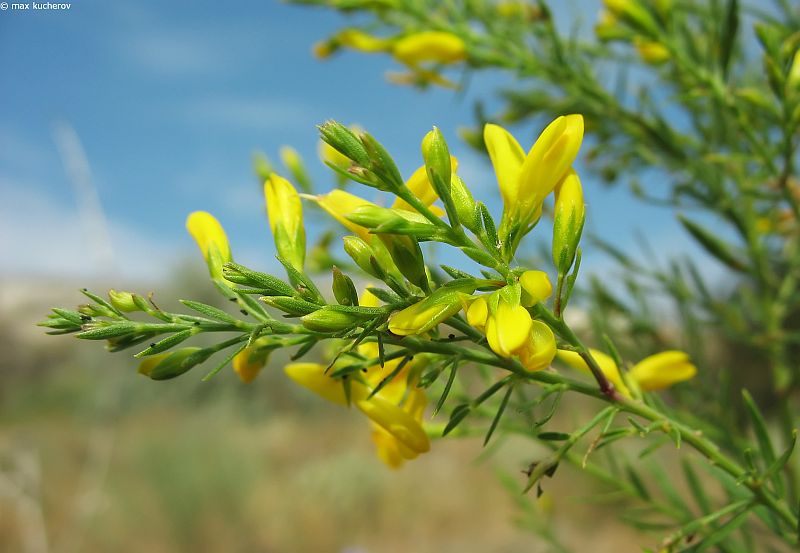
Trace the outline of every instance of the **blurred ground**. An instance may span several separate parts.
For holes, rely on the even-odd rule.
[[[434,441],[433,451],[393,473],[374,457],[367,422],[357,413],[327,405],[284,379],[278,358],[252,386],[244,386],[231,374],[222,374],[211,383],[201,383],[197,371],[170,382],[155,383],[135,374],[136,363],[124,353],[109,356],[99,345],[66,337],[48,337],[33,325],[53,305],[73,306],[81,301],[80,283],[6,279],[0,285],[0,346],[3,352],[0,368],[0,551],[73,552],[298,552],[307,551],[361,553],[559,551],[513,523],[544,525],[578,551],[637,552],[643,539],[615,520],[614,510],[582,500],[591,483],[566,466],[546,486],[546,502],[534,505],[526,516],[515,503],[520,498],[499,485],[498,471],[522,482],[521,468],[542,452],[527,443],[509,442],[489,461],[480,460],[480,440]]]

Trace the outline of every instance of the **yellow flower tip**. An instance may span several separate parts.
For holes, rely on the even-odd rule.
[[[218,220],[209,213],[204,211],[196,211],[187,216],[186,228],[197,244],[205,259],[213,278],[222,278],[222,264],[232,261],[228,240],[224,230]]]
[[[484,126],[484,141],[494,169],[502,197],[506,206],[512,206],[518,197],[519,173],[525,159],[524,151],[516,139],[505,129],[498,125],[489,123]]]
[[[526,271],[521,276],[519,280],[522,290],[522,294],[521,303],[526,307],[530,307],[549,298],[553,291],[553,286],[546,272],[540,271]]]
[[[314,56],[318,59],[326,59],[332,56],[338,49],[338,45],[335,41],[329,40],[321,41],[315,43],[312,47],[312,52]]]
[[[488,303],[485,297],[479,296],[470,302],[466,310],[467,321],[472,326],[483,332],[485,328],[489,314]]]
[[[268,357],[268,353],[264,351],[258,351],[254,348],[248,347],[235,355],[232,362],[233,369],[241,381],[246,384],[250,383],[255,379],[266,364]]]
[[[613,358],[604,352],[591,348],[590,347],[589,351],[605,376],[615,387],[620,393],[627,397],[631,397],[630,391],[623,381],[618,367]],[[592,374],[590,369],[584,360],[576,351],[560,350],[556,351],[558,359],[573,368],[590,375]]]
[[[520,354],[521,361],[527,370],[532,371],[537,371],[545,369],[549,367],[556,355],[557,348],[555,336],[550,327],[540,321],[532,321],[529,342]]]
[[[153,369],[165,359],[170,356],[172,352],[163,353],[152,355],[144,358],[140,363],[138,367],[138,373],[143,375],[148,376],[152,373]]]
[[[501,299],[495,312],[490,315],[486,324],[486,336],[492,351],[504,357],[509,357],[521,351],[526,345],[529,339],[533,322],[527,310],[521,305],[513,306]]]
[[[669,49],[661,43],[644,39],[637,37],[634,40],[634,45],[640,57],[647,63],[653,65],[659,65],[667,62],[671,57]]]
[[[340,223],[363,240],[369,243],[371,236],[367,229],[348,220],[347,217],[361,207],[377,207],[375,204],[359,197],[339,189],[335,189],[327,194],[314,197],[320,207],[321,207]]]
[[[340,405],[347,405],[347,401],[342,380],[331,377],[325,373],[326,366],[314,363],[293,363],[285,366],[284,370],[288,377],[296,383],[308,389],[327,400]],[[352,379],[351,384],[351,400],[367,397],[363,385]]]
[[[371,292],[368,290],[369,284],[365,288],[361,295],[359,299],[359,305],[363,307],[380,307],[381,303],[379,299]]]
[[[401,38],[397,39],[392,48],[392,53],[397,60],[409,66],[414,67],[421,63],[429,62],[445,64],[453,64],[465,60],[467,56],[466,46],[462,39],[451,33],[439,31],[423,31],[425,32],[414,33]]]
[[[436,305],[420,306],[426,301],[424,300],[401,311],[394,314],[389,318],[388,325],[389,330],[394,334],[401,336],[420,334],[429,330],[429,323],[441,311],[441,307]]]
[[[296,268],[302,271],[305,257],[305,230],[303,224],[302,207],[300,197],[293,185],[286,179],[273,172],[265,182],[264,189],[267,210],[270,226],[278,253]]]
[[[690,379],[696,375],[698,369],[691,362],[687,353],[680,351],[671,350],[658,353],[645,358],[634,366],[628,376],[637,383],[642,390],[647,391],[660,390]]]

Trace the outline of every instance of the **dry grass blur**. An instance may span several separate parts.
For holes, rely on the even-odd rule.
[[[499,471],[523,482],[519,470],[542,452],[530,444],[510,441],[489,461],[477,460],[482,450],[478,440],[434,441],[433,451],[397,472],[388,471],[374,455],[366,421],[358,415],[324,403],[284,380],[278,358],[252,386],[242,386],[232,374],[223,374],[211,383],[202,384],[196,372],[166,383],[156,383],[135,375],[135,362],[124,354],[108,355],[95,345],[68,337],[50,338],[32,325],[52,305],[73,305],[80,301],[76,284],[6,280],[0,284],[2,355],[0,379],[0,551],[59,552],[302,552],[395,553],[418,552],[542,552],[559,550],[513,523],[550,525],[559,539],[581,551],[636,552],[644,539],[616,521],[614,509],[583,500],[592,483],[567,466],[547,485],[546,504],[537,504],[533,495],[525,498],[534,509],[526,515],[496,478]],[[33,286],[41,292],[33,304],[23,301]]]

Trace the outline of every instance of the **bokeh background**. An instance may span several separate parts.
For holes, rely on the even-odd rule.
[[[393,63],[385,58],[345,53],[323,63],[313,58],[311,44],[347,24],[336,14],[265,0],[189,2],[73,0],[69,11],[0,11],[0,524],[0,550],[40,552],[127,551],[337,551],[346,552],[549,551],[549,546],[524,527],[547,524],[571,545],[608,544],[606,551],[638,551],[637,540],[602,509],[583,501],[591,486],[576,471],[552,482],[543,501],[518,496],[519,472],[537,453],[532,445],[503,441],[501,455],[489,455],[474,440],[435,442],[434,451],[397,472],[390,472],[374,457],[366,423],[356,414],[329,407],[284,380],[279,356],[253,385],[245,386],[228,372],[205,384],[194,374],[159,384],[135,375],[136,362],[125,353],[110,356],[95,345],[64,337],[50,338],[33,325],[54,305],[73,306],[82,301],[78,288],[156,290],[162,304],[178,296],[213,301],[203,262],[183,227],[187,213],[201,208],[216,214],[228,232],[237,261],[266,271],[277,270],[260,187],[251,169],[251,154],[260,150],[276,160],[279,147],[288,144],[298,149],[320,189],[332,187],[333,177],[318,161],[315,125],[329,118],[364,126],[388,147],[406,176],[420,165],[419,141],[434,123],[442,129],[461,163],[459,172],[478,197],[499,213],[495,179],[486,160],[458,140],[457,128],[472,123],[475,100],[484,99],[491,113],[491,92],[509,81],[504,73],[455,74],[463,90],[417,90],[389,85],[382,75]],[[635,203],[625,189],[606,189],[586,175],[589,224],[622,248],[633,249],[640,233],[661,253],[695,251],[668,211]],[[598,11],[598,1],[555,3],[558,25],[589,31]],[[589,254],[584,270],[605,276],[606,260]],[[523,144],[531,143],[541,126],[514,129]]]

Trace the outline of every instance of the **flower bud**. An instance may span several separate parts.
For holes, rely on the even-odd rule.
[[[458,282],[440,287],[424,299],[390,316],[388,327],[392,333],[402,336],[420,334],[426,332],[456,314],[462,308],[462,295],[472,293],[475,289],[476,285],[474,281]]]
[[[652,33],[657,31],[657,23],[646,7],[642,5],[639,0],[603,0],[606,9],[618,18],[627,22],[634,27],[648,33]]]
[[[387,39],[374,36],[357,29],[344,29],[334,37],[338,45],[362,52],[369,53],[384,52],[391,48],[392,41]]]
[[[469,324],[484,333],[489,314],[488,302],[484,296],[478,296],[470,303],[466,311],[467,320]]]
[[[328,121],[319,127],[320,133],[323,140],[347,158],[353,161],[358,165],[363,167],[367,167],[370,161],[370,157],[360,138],[353,131],[336,121]]]
[[[227,262],[233,261],[226,235],[220,223],[209,213],[202,211],[196,211],[189,215],[186,222],[187,229],[196,242],[207,263],[211,277],[217,279],[222,279],[222,266]]]
[[[373,203],[354,195],[339,189],[335,189],[327,194],[314,197],[320,207],[321,207],[349,230],[366,242],[369,241],[370,234],[366,228],[349,220],[348,217],[359,208],[365,206],[378,207]]]
[[[342,311],[336,309],[332,306],[325,306],[317,310],[302,317],[301,320],[303,326],[310,330],[326,333],[336,332],[350,328],[364,321],[366,317],[355,313]]]
[[[117,291],[112,289],[107,293],[111,304],[117,309],[123,312],[135,312],[141,310],[140,305],[135,299],[135,294],[124,291]]]
[[[376,278],[383,280],[385,277],[385,272],[381,270],[380,264],[373,264],[371,260],[374,260],[372,248],[363,240],[355,236],[345,236],[343,239],[345,252],[351,257],[358,267],[368,274]]]
[[[455,209],[451,195],[451,178],[453,170],[451,162],[451,158],[447,144],[440,130],[435,126],[432,131],[427,133],[422,142],[422,153],[425,164],[426,175],[436,194],[444,203],[448,216],[451,220],[451,224],[456,224],[458,216]]]
[[[298,152],[295,149],[288,146],[284,146],[279,149],[279,154],[283,163],[289,171],[294,180],[304,192],[311,192],[311,182],[302,159]]]
[[[332,268],[333,276],[332,290],[337,301],[340,305],[351,306],[359,306],[358,295],[354,284],[352,280],[335,266]]]
[[[253,155],[252,161],[253,171],[258,178],[260,184],[267,180],[273,172],[273,168],[268,158],[263,153],[258,152]]]
[[[598,365],[605,376],[621,394],[627,397],[631,397],[631,393],[622,378],[621,374],[617,365],[613,358],[604,352],[590,348],[589,352]],[[565,350],[557,350],[557,357],[569,366],[587,374],[591,375],[591,369],[578,352]]]
[[[642,60],[651,65],[659,65],[668,61],[671,56],[669,49],[659,42],[643,39],[637,36],[634,40],[634,45],[638,53]]]
[[[467,56],[466,46],[462,39],[451,33],[440,31],[424,31],[418,33],[414,33],[401,38],[394,43],[392,51],[395,58],[402,63],[413,68],[423,62],[431,62],[443,64],[453,64],[465,60]]]
[[[270,306],[280,310],[291,316],[300,316],[309,314],[319,309],[318,305],[304,300],[283,296],[266,296],[259,299]]]
[[[430,443],[427,435],[419,422],[411,415],[398,406],[387,400],[379,394],[368,399],[358,400],[354,403],[365,415],[388,432],[404,446],[417,453],[423,453],[429,451]]]
[[[545,300],[552,294],[553,287],[547,274],[542,271],[526,271],[520,277],[519,282],[521,286],[521,304],[525,307],[531,307],[536,304]]]
[[[264,185],[267,212],[274,240],[278,253],[299,271],[303,270],[305,255],[305,230],[303,225],[302,208],[299,195],[289,181],[273,173]]]
[[[410,282],[423,290],[429,290],[429,284],[425,268],[423,255],[421,249],[417,240],[409,236],[395,235],[380,235],[380,239],[386,247],[395,265],[403,276]]]
[[[208,356],[207,354],[198,355],[203,349],[198,347],[185,347],[173,351],[147,357],[140,363],[138,372],[154,380],[165,380],[174,378],[183,374],[198,364],[204,361]]]
[[[481,226],[475,201],[471,193],[461,178],[454,174],[451,177],[451,196],[458,219],[466,228],[475,233],[479,232]]]
[[[554,211],[554,224],[552,250],[553,260],[559,274],[566,274],[572,266],[580,240],[585,220],[585,208],[580,180],[574,171],[570,171],[557,187]]]

